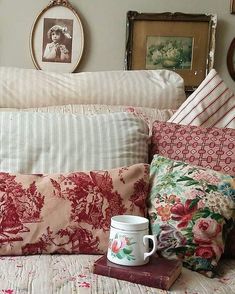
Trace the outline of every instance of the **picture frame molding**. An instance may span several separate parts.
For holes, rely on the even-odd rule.
[[[231,14],[235,14],[235,0],[230,0],[230,12]]]
[[[84,32],[83,28],[82,23],[78,14],[78,13],[70,3],[68,0],[53,0],[49,2],[49,4],[44,8],[43,8],[37,16],[32,26],[32,27],[30,35],[30,52],[33,63],[36,68],[36,69],[40,70],[44,70],[44,69],[36,53],[36,47],[37,45],[35,40],[35,36],[37,29],[37,27],[43,18],[44,14],[48,12],[50,10],[55,9],[58,7],[63,8],[67,10],[73,15],[75,20],[77,21],[77,25],[79,32],[80,43],[78,56],[77,57],[75,61],[71,60],[71,66],[63,64],[64,63],[58,63],[58,69],[54,67],[56,67],[53,62],[52,71],[59,72],[74,72],[78,66],[81,60],[83,54],[84,46]],[[45,70],[50,70],[50,65],[48,65]],[[74,41],[72,45],[73,47],[75,42]],[[42,47],[42,44],[38,44],[38,46],[41,45]],[[72,49],[73,52],[76,49]]]
[[[179,12],[147,13],[140,13],[136,11],[127,11],[126,32],[126,45],[124,63],[124,69],[129,70],[135,69],[132,65],[134,50],[133,46],[134,32],[134,27],[135,23],[139,21],[141,25],[141,21],[150,22],[173,22],[183,22],[187,23],[188,22],[194,23],[204,22],[208,23],[208,37],[206,41],[207,43],[206,45],[208,49],[207,51],[204,72],[205,70],[204,78],[213,67],[214,63],[215,41],[215,35],[217,23],[217,16],[214,14],[187,14]],[[193,85],[188,85],[186,80],[185,86],[185,90],[189,92],[193,91],[197,88],[200,83]],[[176,70],[175,71],[180,74],[180,71]],[[146,69],[145,67],[141,69]]]
[[[227,57],[227,67],[230,75],[233,80],[235,81],[235,38],[234,38],[231,43],[228,50]]]

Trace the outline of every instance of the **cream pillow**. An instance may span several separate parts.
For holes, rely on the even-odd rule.
[[[177,73],[167,70],[151,70],[117,71],[86,72],[78,73],[55,73],[30,69],[25,69],[6,67],[0,67],[0,107],[7,107],[28,108],[55,105],[76,104],[95,104],[126,105],[152,107],[160,109],[164,109],[169,108],[176,109],[185,101],[184,83],[183,79]]]

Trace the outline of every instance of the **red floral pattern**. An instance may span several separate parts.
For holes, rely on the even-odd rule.
[[[126,214],[145,215],[145,203],[149,188],[149,166],[145,164],[139,164],[123,169],[115,169],[108,171],[75,172],[67,174],[37,175],[31,175],[0,173],[0,255],[7,255],[55,253],[103,253],[107,250],[109,230],[111,217],[118,214]]]
[[[178,203],[172,206],[171,211],[171,219],[174,220],[178,221],[177,227],[180,228],[187,227],[188,223],[191,221],[193,213],[197,210],[197,205],[192,205],[193,201],[192,199],[187,199],[185,202],[185,204],[181,203]]]

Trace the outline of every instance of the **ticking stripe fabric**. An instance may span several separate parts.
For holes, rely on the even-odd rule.
[[[160,109],[177,109],[183,102],[186,99],[184,89],[184,81],[177,73],[167,70],[146,70],[124,71],[82,72],[84,73],[54,73],[30,69],[25,69],[6,67],[0,67],[0,107],[10,107],[25,108],[55,105],[76,104],[95,104],[126,105],[152,107]]]
[[[121,113],[99,114],[91,116],[70,114],[52,113],[24,112],[0,112],[0,171],[5,172],[28,173],[60,173],[64,172],[108,169],[140,163],[148,163],[148,126],[144,121],[129,113]]]
[[[235,128],[235,96],[233,92],[229,89],[216,71],[213,68],[198,88],[188,98],[168,121],[171,122],[187,125],[192,125],[206,127],[229,128]]]

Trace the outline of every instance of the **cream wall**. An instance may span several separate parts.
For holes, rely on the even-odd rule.
[[[218,23],[216,39],[215,67],[228,85],[235,91],[235,82],[231,79],[227,70],[226,61],[227,50],[232,40],[235,36],[235,15],[231,15],[229,10],[230,0],[78,0],[70,0],[70,2],[78,12],[84,27],[85,39],[85,48],[82,60],[77,71],[85,71],[116,70],[123,69],[124,64],[126,22],[126,12],[129,10],[135,10],[139,12],[154,12],[156,13],[169,11],[172,12],[197,13],[216,13],[218,17]],[[49,2],[49,0],[22,0],[18,1],[14,0],[0,0],[0,66],[11,66],[29,68],[34,68],[30,55],[29,44],[29,38],[32,25],[37,15]]]

